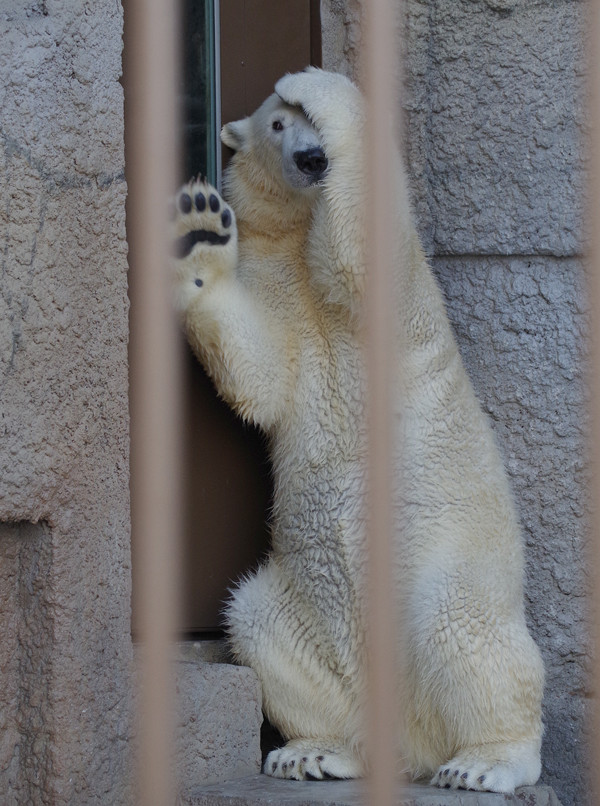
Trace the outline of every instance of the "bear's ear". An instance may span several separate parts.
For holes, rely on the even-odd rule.
[[[221,129],[221,139],[224,144],[235,151],[241,151],[250,139],[250,118],[248,117],[240,120],[228,123]]]

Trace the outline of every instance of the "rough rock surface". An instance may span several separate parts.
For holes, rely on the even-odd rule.
[[[202,662],[188,651],[185,656],[180,656],[175,668],[176,673],[179,714],[177,725],[177,775],[182,795],[201,784],[239,779],[260,772],[261,764],[260,731],[262,720],[262,698],[260,682],[252,669],[227,664]]]
[[[189,793],[182,801],[182,806],[361,806],[367,801],[364,781],[329,781],[301,782],[270,778],[263,775],[218,785],[206,786]],[[507,804],[531,806],[562,806],[551,788],[542,786],[520,788],[513,795],[457,790],[446,790],[419,784],[407,785],[399,794],[395,802],[399,806],[507,806]]]
[[[25,2],[10,1],[0,4],[0,140],[1,280],[0,291],[0,495],[0,595],[3,623],[0,651],[2,742],[0,749],[0,789],[5,804],[128,803],[131,772],[128,744],[131,728],[129,672],[131,663],[128,456],[128,321],[122,90],[121,86],[122,8],[112,0],[41,0]]]
[[[582,253],[584,201],[584,53],[585,5],[571,0],[407,0],[404,29],[406,54],[404,108],[407,162],[411,176],[417,224],[444,291],[466,365],[493,424],[511,476],[527,544],[527,604],[530,627],[543,653],[547,671],[543,781],[553,786],[564,805],[581,806],[588,801],[584,783],[585,750],[583,734],[587,699],[586,664],[588,660],[584,596],[589,587],[585,562],[586,443],[584,393],[585,298]],[[322,0],[325,66],[355,76],[359,73],[360,7],[358,0]]]

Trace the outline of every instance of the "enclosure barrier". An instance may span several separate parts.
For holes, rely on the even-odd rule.
[[[127,6],[128,19],[127,61],[130,92],[128,155],[130,178],[128,226],[130,241],[132,316],[131,328],[132,498],[132,524],[136,549],[139,632],[143,663],[138,683],[139,803],[148,806],[172,806],[175,802],[171,762],[175,706],[174,685],[172,677],[173,643],[176,633],[178,604],[180,483],[180,393],[181,385],[177,331],[169,286],[168,265],[167,202],[176,174],[176,50],[178,30],[178,0],[131,0]]]
[[[132,190],[128,214],[132,251],[132,517],[138,555],[140,632],[143,664],[139,702],[139,802],[147,806],[173,806],[175,794],[171,765],[174,712],[174,688],[170,670],[177,625],[180,489],[180,374],[175,323],[168,283],[168,250],[166,200],[173,189],[176,172],[176,49],[178,13],[175,0],[129,0],[128,65],[131,103],[128,119],[132,134],[128,154]],[[371,180],[367,219],[369,262],[369,292],[367,296],[369,461],[370,565],[368,730],[371,768],[368,801],[371,806],[391,806],[395,802],[397,733],[395,698],[396,690],[391,557],[392,420],[390,387],[392,351],[391,235],[395,226],[388,155],[393,147],[393,111],[398,105],[393,78],[397,73],[393,16],[390,0],[370,0],[365,5],[365,87],[369,100],[366,171]]]
[[[398,683],[397,654],[398,626],[393,614],[397,611],[392,582],[393,553],[392,546],[393,531],[392,486],[399,481],[394,471],[394,453],[398,446],[393,414],[393,385],[403,380],[397,377],[399,359],[394,324],[395,312],[395,290],[392,280],[393,248],[397,227],[397,195],[393,186],[394,171],[390,169],[390,156],[396,146],[396,111],[400,108],[396,82],[398,61],[396,17],[390,0],[370,0],[363,4],[365,33],[364,66],[364,88],[368,104],[365,138],[366,150],[367,203],[366,207],[367,279],[366,307],[367,361],[368,489],[367,493],[369,569],[368,576],[368,669],[367,730],[370,768],[368,798],[371,806],[394,806],[397,793],[396,769],[398,749]],[[398,3],[393,3],[398,14]]]

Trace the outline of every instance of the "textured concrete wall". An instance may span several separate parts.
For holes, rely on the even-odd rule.
[[[128,463],[127,303],[122,91],[120,86],[122,34],[121,3],[110,0],[4,0],[0,5],[0,220],[1,232],[0,329],[0,569],[0,788],[2,804],[118,804],[127,801],[130,776],[128,744],[131,728],[128,679],[131,658]]]
[[[481,401],[491,418],[511,476],[527,542],[527,602],[530,627],[543,652],[547,671],[543,781],[552,785],[565,806],[585,804],[583,722],[586,699],[585,565],[583,553],[585,536],[585,447],[582,364],[585,324],[581,221],[584,181],[583,148],[583,58],[584,4],[565,0],[406,0],[405,45],[407,55],[404,98],[406,149],[418,227],[444,291],[465,361]],[[360,46],[360,6],[357,0],[322,0],[325,66],[356,76]]]

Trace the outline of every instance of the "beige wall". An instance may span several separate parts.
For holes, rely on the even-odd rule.
[[[128,315],[121,73],[122,13],[116,0],[5,0],[0,7],[0,211],[2,272],[0,290],[0,526],[0,791],[5,804],[46,803],[126,803],[129,780],[128,738],[131,732],[128,674],[131,660],[128,458]]]

